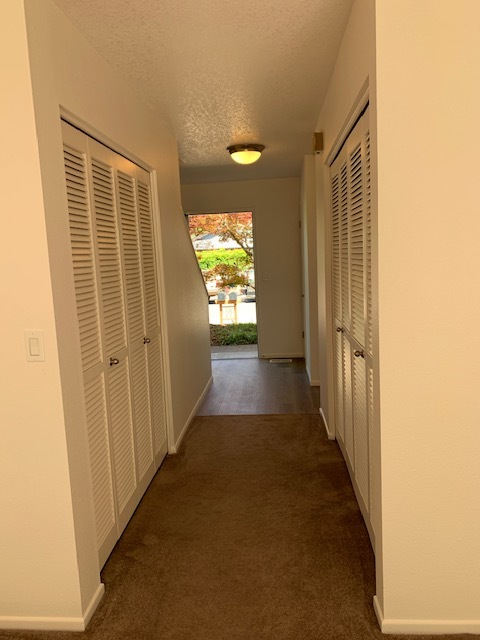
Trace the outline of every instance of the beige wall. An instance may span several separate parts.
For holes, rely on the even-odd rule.
[[[324,421],[329,437],[335,438],[333,421],[329,421],[330,408],[333,412],[333,386],[330,386],[328,376],[329,358],[333,357],[332,351],[331,338],[328,333],[329,327],[327,321],[330,311],[327,293],[331,276],[327,255],[326,236],[325,183],[324,174],[326,170],[324,164],[324,152],[316,154],[314,158],[315,178],[316,235],[317,301],[318,355],[318,378],[320,389],[320,412]]]
[[[345,127],[350,120],[360,98],[368,89],[370,96],[370,111],[373,124],[371,133],[374,140],[375,102],[375,53],[374,0],[356,0],[353,5],[339,52],[329,87],[317,124],[316,131],[322,131],[324,135],[324,152],[316,158],[317,184],[318,265],[319,273],[318,280],[322,288],[319,292],[319,327],[322,338],[320,342],[320,387],[327,392],[321,393],[321,406],[330,433],[334,433],[333,373],[329,297],[331,273],[330,274],[329,253],[325,251],[328,240],[328,220],[326,216],[328,192],[329,169],[326,163],[331,151],[345,133]]]
[[[480,44],[477,34],[480,12],[477,0],[463,0],[458,3],[440,3],[435,0],[356,0],[317,128],[324,131],[327,156],[367,81],[369,86],[372,147],[376,168],[373,178],[375,207],[378,211],[377,249],[378,273],[378,323],[375,328],[379,375],[377,380],[381,431],[374,444],[382,452],[376,475],[376,500],[381,506],[376,530],[377,612],[384,632],[415,633],[480,632],[480,571],[480,517],[477,506],[480,483],[480,470],[476,454],[480,447],[479,416],[480,347],[474,331],[480,320],[477,274],[480,198],[476,183],[475,133],[480,105],[478,74]],[[325,204],[319,203],[319,221],[325,213]],[[333,404],[329,404],[327,417],[333,421]],[[328,371],[321,371],[321,381],[330,380]],[[320,323],[328,327],[328,308]],[[327,287],[330,273],[325,265]]]
[[[58,105],[75,116],[107,143],[148,165],[155,170],[160,218],[156,220],[162,231],[162,247],[164,274],[164,288],[170,360],[171,410],[174,438],[176,443],[187,424],[196,401],[202,392],[210,376],[209,338],[207,314],[205,310],[203,282],[192,254],[190,241],[181,209],[176,141],[160,114],[146,107],[78,33],[52,2],[50,11],[29,0],[28,4],[32,27],[30,33],[37,119],[42,118],[45,128],[39,127],[39,136],[47,167],[58,161],[59,142]],[[52,172],[52,193],[58,194],[58,176]],[[76,46],[76,55],[71,55],[72,41]],[[50,177],[44,169],[44,182]]]
[[[476,142],[480,109],[479,59],[480,4],[475,0],[460,0],[454,3],[432,0],[392,0],[376,4],[378,151],[378,211],[381,424],[383,516],[383,611],[386,629],[433,628],[438,632],[465,631],[480,633],[480,513],[479,416],[480,344],[475,330],[480,324],[479,270],[480,204]]]
[[[304,311],[305,351],[305,361],[307,373],[311,384],[319,386],[319,335],[318,316],[317,245],[316,194],[316,179],[315,156],[305,156],[302,169],[301,184],[302,259],[303,266],[302,270],[303,280]]]
[[[1,433],[0,462],[1,485],[0,498],[0,626],[16,626],[26,617],[65,618],[81,621],[85,599],[93,598],[99,586],[98,566],[94,552],[89,554],[88,543],[80,554],[80,563],[89,565],[80,578],[77,565],[75,531],[70,490],[69,465],[67,452],[51,278],[42,193],[42,179],[36,137],[23,2],[2,3],[0,24],[5,25],[0,40],[2,63],[2,116],[0,120],[2,147],[2,225],[5,240],[1,255],[0,273],[2,308],[1,321],[3,341],[0,416]],[[23,330],[43,330],[46,362],[26,362]],[[92,532],[93,522],[91,511],[83,508],[86,529]],[[79,456],[85,463],[85,449],[79,448]]]
[[[287,357],[304,356],[302,333],[303,326],[302,313],[302,293],[299,219],[300,187],[298,177],[272,180],[245,181],[195,185],[190,184],[182,185],[182,202],[186,213],[237,211],[253,211],[257,288],[257,317],[259,325],[260,357]]]
[[[162,227],[163,241],[158,253],[164,256],[167,346],[170,358],[168,369],[171,397],[169,405],[171,445],[179,439],[211,375],[204,287],[192,251],[181,210],[176,142],[160,115],[147,108],[90,47],[51,1],[26,0],[24,9],[22,1],[2,4],[2,59],[10,63],[2,66],[2,87],[8,87],[2,105],[2,157],[7,160],[2,173],[4,228],[9,230],[2,256],[2,321],[4,340],[1,416],[3,465],[0,544],[2,570],[0,574],[0,626],[37,626],[78,628],[101,593],[94,541],[94,528],[89,490],[84,408],[81,390],[81,372],[69,248],[69,240],[61,145],[60,106],[104,141],[150,165],[156,172],[160,216],[155,223]],[[44,331],[46,359],[45,363],[26,363],[22,336],[25,329]]]
[[[332,312],[330,299],[331,287],[329,208],[329,172],[328,161],[355,121],[355,113],[368,93],[371,143],[372,177],[372,213],[374,221],[376,214],[376,105],[375,38],[375,0],[356,0],[353,5],[328,90],[318,121],[316,130],[324,133],[324,152],[316,156],[317,192],[317,252],[319,307],[321,413],[325,420],[329,437],[335,438],[333,354],[333,329],[331,319]],[[370,450],[372,517],[372,527],[375,532],[375,543],[377,578],[377,594],[382,592],[382,544],[380,480],[381,467],[380,452],[380,434],[378,420],[373,430]],[[376,315],[373,319],[374,367],[378,372],[378,320]],[[373,261],[376,262],[376,237],[373,229]],[[375,393],[378,414],[379,389],[377,375]],[[374,268],[373,297],[376,301],[376,285]]]

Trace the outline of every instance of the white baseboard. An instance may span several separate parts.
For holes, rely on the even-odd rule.
[[[375,595],[373,599],[373,604],[375,613],[381,630],[382,630],[382,626],[384,621],[383,611],[377,596]]]
[[[322,408],[319,408],[319,413],[323,421],[327,435],[327,436],[329,440],[336,440],[335,433],[330,431],[327,421]]]
[[[173,446],[169,447],[169,454],[176,454],[178,451],[182,441],[187,432],[188,429],[198,410],[210,388],[213,382],[213,377],[211,376],[191,412],[179,436]]]
[[[84,623],[84,630],[87,626],[104,595],[105,591],[105,587],[102,582],[98,587],[96,592],[92,598],[84,613],[83,617]]]
[[[429,620],[387,619],[384,617],[382,609],[376,595],[374,598],[374,608],[382,633],[389,634],[414,635],[437,635],[460,634],[480,634],[480,620]]]
[[[103,596],[105,591],[104,583],[101,583],[84,613],[83,617],[34,617],[0,616],[0,629],[21,630],[63,631],[67,631],[80,632],[85,630]]]
[[[320,381],[318,380],[312,379],[311,372],[308,366],[306,366],[306,371],[308,378],[310,386],[315,387],[320,386]]]

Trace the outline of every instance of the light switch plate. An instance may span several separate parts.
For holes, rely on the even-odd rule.
[[[45,361],[44,348],[43,331],[24,331],[25,342],[26,360],[29,361]]]

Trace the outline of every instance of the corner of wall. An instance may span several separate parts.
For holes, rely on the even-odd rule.
[[[200,396],[196,402],[194,406],[182,428],[176,440],[173,445],[169,449],[169,454],[177,454],[184,438],[187,433],[190,426],[205,398],[213,382],[213,378],[211,376],[207,383]]]

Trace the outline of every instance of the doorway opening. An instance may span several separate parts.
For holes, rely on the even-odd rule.
[[[210,327],[212,359],[258,358],[258,345],[253,220],[253,212],[233,212],[228,213],[187,214],[190,235],[207,291]]]

